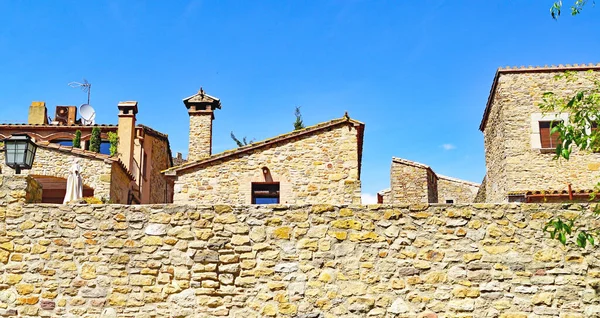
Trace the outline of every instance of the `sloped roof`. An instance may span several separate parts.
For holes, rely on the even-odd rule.
[[[501,74],[518,73],[541,73],[546,72],[577,71],[600,70],[600,63],[596,64],[589,63],[591,64],[575,64],[571,65],[569,64],[554,66],[556,65],[546,66],[528,66],[512,67],[508,66],[504,68],[501,67],[497,69],[490,91],[483,117],[479,127],[479,130],[483,132],[485,128],[494,98],[498,83],[498,80]]]
[[[197,103],[203,103],[212,104],[216,108],[221,109],[221,104],[219,99],[213,96],[206,94],[202,88],[197,92],[199,93],[196,94],[183,99],[184,104],[188,109],[190,106],[190,104]]]
[[[359,167],[361,166],[362,154],[362,143],[364,127],[364,123],[352,119],[346,115],[344,117],[304,128],[261,141],[255,142],[245,146],[213,155],[209,157],[187,162],[182,165],[174,167],[161,171],[167,175],[177,175],[177,172],[197,167],[244,153],[247,153],[256,149],[261,149],[280,142],[288,141],[301,136],[310,135],[328,128],[349,123],[358,127],[358,153]]]

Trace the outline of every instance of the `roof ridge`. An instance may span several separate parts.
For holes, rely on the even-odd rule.
[[[419,167],[427,169],[431,169],[431,167],[425,164],[418,162],[402,158],[396,157],[392,157],[392,161],[395,162],[402,163]]]
[[[212,155],[209,157],[187,162],[181,165],[172,167],[161,171],[161,173],[171,172],[189,168],[198,165],[227,157],[236,154],[241,153],[253,149],[259,148],[265,145],[285,140],[299,136],[328,127],[343,123],[352,123],[356,125],[364,125],[364,123],[352,119],[348,116],[346,116],[339,118],[309,126],[302,129],[296,130],[256,142],[240,147],[224,151],[220,153]]]

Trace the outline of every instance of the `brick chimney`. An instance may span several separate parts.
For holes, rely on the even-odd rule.
[[[212,122],[214,118],[214,110],[221,108],[220,100],[205,93],[202,88],[197,94],[183,100],[190,117],[189,138],[188,161],[196,160],[208,157],[212,154]]]
[[[49,124],[48,123],[47,109],[44,101],[33,101],[29,107],[28,120],[28,124],[41,125]]]
[[[118,135],[119,139],[118,148],[118,155],[121,160],[130,171],[132,171],[132,166],[134,146],[136,115],[138,113],[137,102],[135,101],[127,101],[118,103],[119,114],[118,117]]]

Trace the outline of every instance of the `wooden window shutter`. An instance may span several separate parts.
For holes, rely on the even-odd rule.
[[[550,149],[555,148],[560,142],[560,137],[559,133],[555,132],[556,133],[551,133],[552,128],[556,125],[560,123],[560,121],[539,121],[540,135],[541,147],[545,149]]]

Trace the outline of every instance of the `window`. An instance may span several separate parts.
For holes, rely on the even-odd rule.
[[[100,146],[99,149],[99,153],[103,154],[110,155],[110,143],[109,141],[101,140]],[[90,141],[88,139],[85,143],[85,150],[89,150],[90,145]]]
[[[445,200],[445,203],[448,204],[453,204],[454,202],[454,200],[452,199],[449,199]]]
[[[561,143],[559,136],[559,133],[555,132],[556,133],[551,133],[551,129],[563,121],[539,121],[539,129],[541,145],[541,149],[554,149],[557,145]]]
[[[280,201],[280,186],[279,182],[262,182],[260,183],[252,183],[252,204],[278,204]]]
[[[73,145],[73,141],[71,140],[52,140],[51,143],[54,143],[59,144],[63,146],[67,146],[72,147]]]

